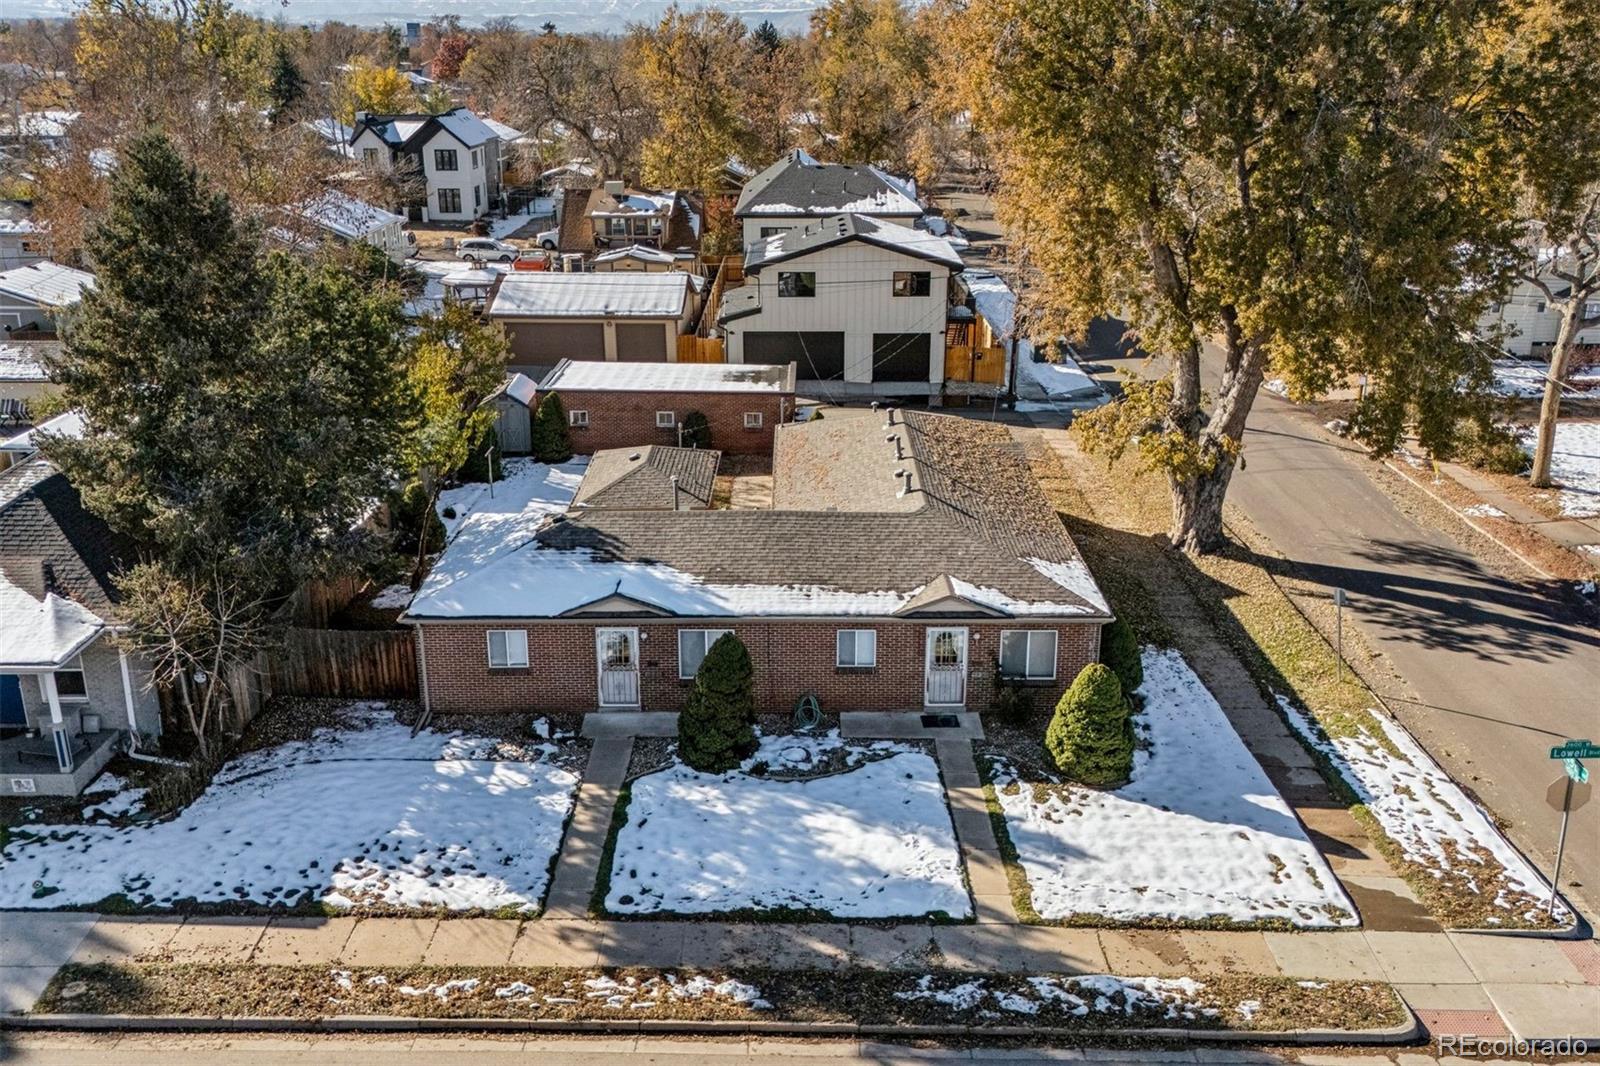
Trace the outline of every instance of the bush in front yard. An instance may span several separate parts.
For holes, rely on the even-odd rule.
[[[1530,458],[1523,448],[1515,432],[1508,428],[1486,421],[1464,420],[1458,428],[1456,440],[1455,457],[1461,463],[1487,472],[1510,475],[1519,474],[1529,466]]]
[[[712,447],[712,432],[708,416],[698,411],[691,411],[684,418],[681,437],[682,447],[708,449]]]
[[[568,427],[568,417],[558,393],[549,392],[540,401],[531,426],[531,449],[534,456],[541,463],[562,463],[571,459],[573,453]]]
[[[730,633],[719,638],[708,651],[697,672],[693,689],[679,717],[678,728],[678,751],[685,763],[700,771],[718,773],[732,769],[755,748],[753,669],[747,649],[738,637]]]
[[[1130,696],[1139,688],[1143,680],[1142,664],[1138,639],[1131,626],[1121,618],[1117,618],[1102,628],[1100,660],[1117,675],[1124,693]]]
[[[1134,748],[1134,735],[1130,708],[1116,674],[1104,664],[1095,663],[1085,667],[1062,697],[1046,732],[1045,745],[1056,767],[1072,781],[1096,788],[1115,787],[1127,781],[1131,774]]]

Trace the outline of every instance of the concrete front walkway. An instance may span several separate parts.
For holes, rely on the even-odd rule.
[[[561,847],[546,903],[546,913],[552,918],[580,918],[588,914],[618,795],[625,779],[633,748],[633,737],[604,735],[595,740],[575,803],[574,812]]]

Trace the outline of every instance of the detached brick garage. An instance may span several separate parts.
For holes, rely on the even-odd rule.
[[[568,415],[572,447],[577,454],[652,444],[677,445],[679,427],[690,412],[700,412],[709,418],[713,448],[728,454],[771,454],[775,428],[791,417],[795,408],[795,366],[674,363],[614,363],[562,360],[540,382],[538,393],[557,392]]]
[[[678,710],[706,648],[724,631],[736,632],[752,654],[759,707],[786,712],[804,694],[816,694],[826,710],[987,709],[998,672],[1051,702],[1098,653],[1108,605],[1006,428],[948,415],[837,410],[816,422],[782,425],[775,438],[772,509],[710,509],[647,475],[652,464],[677,469],[672,456],[604,453],[590,464],[583,484],[637,464],[656,492],[616,494],[627,506],[605,506],[604,493],[577,491],[587,504],[560,514],[530,509],[523,529],[494,525],[497,548],[482,562],[450,545],[402,619],[416,627],[423,701],[438,711]]]

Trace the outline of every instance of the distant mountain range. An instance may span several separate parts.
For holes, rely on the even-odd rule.
[[[670,5],[671,0],[282,0],[234,0],[236,8],[271,19],[280,18],[291,23],[318,23],[335,20],[360,25],[427,21],[438,16],[456,15],[467,25],[478,25],[492,18],[509,18],[530,29],[549,21],[565,32],[621,32],[631,23],[655,23]],[[811,12],[822,0],[682,0],[681,8],[720,7],[753,27],[766,19],[785,32],[805,30]],[[80,0],[7,0],[4,16],[11,20],[70,16],[80,5]]]

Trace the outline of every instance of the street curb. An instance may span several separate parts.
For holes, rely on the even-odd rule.
[[[1400,999],[1407,1020],[1390,1028],[1355,1031],[1310,1029],[1279,1031],[1192,1030],[1161,1027],[1094,1029],[1027,1026],[893,1025],[736,1020],[604,1019],[561,1020],[501,1018],[455,1018],[348,1015],[313,1018],[276,1016],[238,1017],[159,1015],[33,1014],[0,1017],[0,1030],[69,1030],[93,1032],[255,1032],[280,1033],[409,1032],[501,1033],[508,1032],[586,1034],[612,1033],[682,1035],[772,1035],[909,1039],[948,1038],[1056,1038],[1074,1040],[1152,1040],[1184,1043],[1298,1045],[1393,1045],[1414,1043],[1424,1032],[1413,1010]]]

